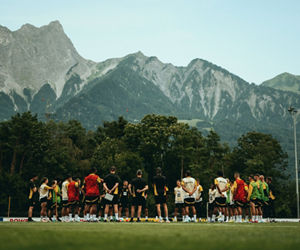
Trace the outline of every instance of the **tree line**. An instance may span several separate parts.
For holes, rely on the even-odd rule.
[[[295,193],[293,185],[286,174],[287,163],[287,154],[283,151],[279,142],[270,135],[252,131],[241,136],[234,147],[230,148],[227,143],[222,143],[218,134],[211,130],[205,135],[196,129],[178,121],[176,117],[150,114],[145,116],[139,123],[130,123],[122,117],[115,121],[105,122],[94,131],[87,131],[77,120],[71,120],[65,123],[51,120],[43,122],[30,112],[16,114],[9,120],[0,123],[0,189],[0,215],[3,216],[7,214],[9,196],[11,200],[11,215],[25,215],[27,210],[28,182],[31,177],[35,175],[42,177],[47,176],[50,180],[55,179],[63,180],[68,174],[82,178],[95,166],[98,170],[98,174],[102,177],[109,172],[109,168],[113,165],[117,167],[118,174],[122,180],[131,180],[135,175],[137,169],[142,169],[150,187],[157,167],[161,168],[167,179],[170,191],[169,202],[172,209],[173,190],[177,179],[181,179],[184,171],[190,170],[194,177],[199,178],[204,191],[206,200],[209,187],[218,170],[222,170],[225,176],[232,179],[234,172],[239,171],[246,181],[250,174],[260,173],[273,178],[276,196],[276,211],[278,216],[283,217],[295,216]],[[154,202],[150,192],[149,203]]]

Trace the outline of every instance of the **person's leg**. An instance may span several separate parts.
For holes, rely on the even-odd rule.
[[[159,219],[161,219],[161,209],[160,204],[156,204],[157,216],[158,214]]]
[[[131,218],[133,218],[135,214],[135,207],[133,204],[131,207]]]
[[[125,209],[125,215],[127,219],[129,216],[129,210],[128,205]]]
[[[104,221],[107,221],[109,210],[109,204],[107,204],[105,205],[104,214]]]
[[[138,216],[137,216],[139,220],[141,217],[142,205],[139,205],[138,208]]]
[[[168,213],[168,208],[166,203],[163,204],[164,208],[164,212],[166,220],[166,222],[169,222]]]
[[[32,219],[33,209],[34,207],[33,206],[29,206],[28,213],[28,220],[31,220]]]
[[[118,204],[114,204],[113,206],[115,215],[115,219],[118,220],[119,219],[118,208]]]

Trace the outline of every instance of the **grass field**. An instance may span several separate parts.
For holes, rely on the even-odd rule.
[[[106,249],[104,250],[113,249],[178,249],[249,249],[253,250],[264,249],[300,249],[300,223],[251,224],[211,224],[201,223],[193,224],[173,223],[169,224],[147,223],[94,223],[23,223],[25,222],[18,223],[2,222],[0,225],[0,249]]]

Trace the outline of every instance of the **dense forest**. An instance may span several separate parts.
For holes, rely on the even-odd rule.
[[[28,181],[32,176],[37,175],[41,178],[46,176],[50,179],[64,179],[67,174],[82,178],[88,174],[91,168],[96,167],[101,178],[105,176],[112,165],[116,165],[118,174],[122,180],[131,180],[135,175],[137,169],[142,169],[150,187],[156,167],[161,167],[167,179],[170,192],[168,202],[172,211],[173,189],[177,179],[180,179],[184,171],[188,169],[192,171],[193,176],[199,178],[204,190],[204,200],[207,200],[208,189],[218,170],[222,170],[225,176],[232,179],[234,171],[239,171],[246,181],[249,174],[259,173],[272,177],[275,185],[276,203],[276,212],[278,217],[288,217],[295,216],[296,207],[294,182],[290,181],[289,177],[286,173],[287,163],[287,154],[283,151],[279,142],[270,135],[252,131],[245,134],[239,138],[235,147],[231,148],[225,143],[221,143],[219,135],[212,130],[205,136],[198,130],[178,121],[175,116],[147,115],[138,123],[129,123],[122,117],[115,121],[105,122],[94,131],[87,131],[76,119],[65,123],[61,122],[55,122],[49,119],[45,122],[39,121],[37,117],[29,112],[14,115],[9,121],[0,122],[0,189],[0,216],[7,216],[9,196],[11,201],[11,216],[18,215],[26,216],[28,189]],[[149,203],[151,208],[150,213],[154,212],[151,205],[154,201],[150,191]]]

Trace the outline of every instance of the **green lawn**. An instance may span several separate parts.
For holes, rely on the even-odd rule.
[[[300,223],[253,224],[209,224],[203,223],[191,224],[173,223],[169,224],[147,223],[77,223],[14,223],[2,222],[0,225],[0,249],[99,249],[135,249],[139,250],[146,249],[229,249],[250,249],[254,250],[265,249],[300,249]]]

